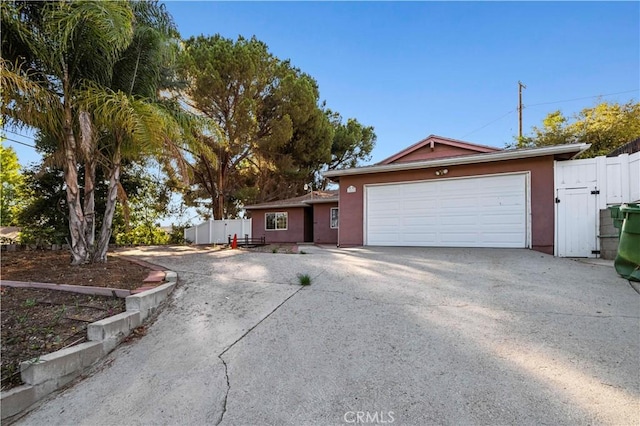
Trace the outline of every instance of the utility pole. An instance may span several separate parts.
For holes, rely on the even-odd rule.
[[[519,101],[518,105],[519,119],[519,126],[518,141],[520,142],[522,138],[522,112],[523,108],[522,103],[522,88],[526,89],[526,86],[520,81],[518,81],[519,90]]]

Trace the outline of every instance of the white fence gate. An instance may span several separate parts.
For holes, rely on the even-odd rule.
[[[562,257],[596,257],[600,251],[599,230],[599,210],[607,208],[607,206],[631,202],[640,200],[640,152],[632,154],[622,154],[616,157],[598,157],[590,159],[555,162],[554,177],[556,198],[555,255]]]
[[[252,234],[251,230],[252,224],[251,219],[229,219],[227,220],[211,220],[184,230],[184,237],[186,241],[197,244],[223,244],[228,242],[228,237],[236,234],[239,239],[246,237],[251,238]]]

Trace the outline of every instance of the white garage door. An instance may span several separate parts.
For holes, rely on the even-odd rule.
[[[527,217],[526,174],[511,174],[469,178],[370,186],[366,187],[366,220],[365,229],[367,246],[416,246],[525,248],[527,241]]]

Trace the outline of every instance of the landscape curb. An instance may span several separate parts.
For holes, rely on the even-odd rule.
[[[0,403],[1,419],[4,420],[19,414],[47,395],[62,387],[78,377],[87,369],[116,348],[134,329],[142,324],[169,296],[177,284],[177,272],[161,269],[165,274],[165,283],[137,294],[125,297],[127,311],[89,324],[87,328],[87,336],[89,341],[44,355],[34,360],[22,362],[20,366],[22,380],[25,384],[0,394]]]

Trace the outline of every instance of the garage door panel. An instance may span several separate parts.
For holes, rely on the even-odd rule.
[[[419,243],[425,240],[426,239],[432,239],[436,237],[436,233],[434,232],[427,232],[423,233],[408,235],[404,235],[404,239],[403,242],[406,243]]]
[[[366,236],[368,245],[450,246],[479,247],[526,247],[526,175],[501,175],[472,178],[384,185],[367,187]]]
[[[522,218],[518,215],[508,214],[510,215],[496,215],[492,216],[486,215],[480,217],[478,224],[486,226],[493,225],[502,226],[515,225],[519,230],[522,224]]]
[[[475,228],[478,221],[475,216],[465,215],[460,213],[456,214],[454,213],[445,217],[441,218],[440,223],[442,227],[448,227],[459,228],[470,227],[471,229]]]
[[[442,242],[454,246],[475,247],[477,240],[477,234],[470,232],[462,232],[458,231],[446,232],[440,232],[440,238]]]
[[[405,217],[401,222],[401,226],[411,226],[416,232],[421,229],[431,229],[438,230],[438,225],[432,220],[426,220],[422,218],[418,217]]]
[[[432,216],[437,214],[439,209],[437,207],[433,202],[429,203],[403,204],[400,209],[407,215],[417,214],[420,215],[430,215]]]

